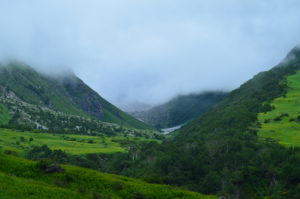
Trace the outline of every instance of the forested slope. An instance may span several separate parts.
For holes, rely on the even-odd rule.
[[[204,193],[217,194],[226,198],[260,199],[264,197],[294,199],[300,198],[300,148],[287,148],[270,139],[262,139],[257,135],[258,129],[262,126],[257,116],[261,113],[268,112],[274,109],[271,102],[275,99],[286,94],[288,90],[287,77],[296,73],[300,68],[300,49],[295,47],[281,64],[268,71],[260,73],[237,89],[233,91],[219,104],[201,117],[191,122],[179,131],[173,139],[167,140],[162,145],[148,145],[140,149],[137,160],[131,161],[131,166],[123,169],[118,168],[115,172],[131,176],[141,177],[153,182],[166,183],[184,187]],[[123,159],[129,160],[132,154],[128,153]]]
[[[225,97],[227,93],[219,91],[210,91],[196,94],[184,95],[179,96],[163,104],[154,107],[149,110],[138,112],[131,113],[132,115],[153,126],[160,129],[165,128],[181,125],[191,120],[200,116],[213,107]]]

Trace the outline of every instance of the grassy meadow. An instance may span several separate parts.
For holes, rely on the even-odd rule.
[[[24,132],[15,130],[7,129],[0,129],[0,151],[4,151],[8,150],[13,151],[20,155],[23,155],[34,146],[38,146],[47,145],[51,150],[60,149],[69,154],[76,155],[86,154],[93,153],[107,153],[126,152],[126,147],[121,145],[119,142],[128,140],[129,141],[137,142],[150,141],[157,141],[157,140],[142,138],[144,137],[129,137],[117,136],[113,137],[101,136],[76,135],[70,134],[58,134],[42,133]]]
[[[300,146],[300,70],[295,74],[287,77],[287,81],[288,91],[285,96],[280,97],[274,100],[271,104],[275,108],[271,111],[266,113],[260,113],[258,117],[259,121],[261,124],[261,128],[258,133],[260,137],[265,138],[271,138],[276,140],[280,143],[286,146]]]

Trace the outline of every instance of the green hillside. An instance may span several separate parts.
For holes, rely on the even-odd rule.
[[[202,193],[219,195],[224,198],[243,199],[260,199],[264,198],[275,199],[300,199],[300,147],[285,147],[271,139],[261,139],[259,131],[260,126],[264,127],[260,119],[263,112],[270,116],[273,111],[279,111],[272,102],[278,98],[286,95],[287,100],[293,93],[288,82],[298,77],[296,72],[300,70],[300,48],[295,48],[289,54],[285,60],[277,66],[268,71],[260,73],[227,95],[223,101],[200,117],[190,122],[177,132],[174,138],[166,140],[160,145],[147,144],[143,147],[135,160],[130,160],[130,153],[119,159],[119,164],[123,159],[132,166],[121,171],[116,168],[110,171],[136,177],[142,177],[150,182],[165,183],[184,187]],[[287,113],[293,105],[288,103],[287,108],[283,113]],[[288,119],[283,116],[282,121]],[[291,114],[291,118],[297,115]]]
[[[226,92],[216,91],[215,92],[211,91],[212,92],[205,92],[197,94],[183,95],[177,97],[161,105],[153,107],[149,110],[140,112],[134,112],[130,114],[153,126],[160,129],[165,128],[172,127],[184,124],[190,120],[198,117],[210,109],[226,97]]]
[[[300,85],[300,71],[297,71],[297,73],[293,75],[287,77],[287,84],[288,88],[287,93],[283,96],[275,99],[271,104],[275,109],[265,113],[260,113],[258,118],[261,124],[261,128],[260,128],[258,133],[260,137],[267,138],[271,138],[286,146],[295,146],[300,147]]]
[[[75,199],[73,198],[82,199],[138,199],[142,198],[157,199],[165,198],[166,199],[184,198],[193,199],[212,199],[217,198],[212,196],[205,196],[200,194],[182,190],[173,187],[162,185],[149,184],[139,180],[107,174],[104,174],[96,171],[70,166],[64,165],[62,170],[58,167],[60,170],[56,172],[46,173],[45,169],[56,166],[45,161],[39,163],[11,156],[5,155],[0,153],[0,199],[40,199],[44,198],[55,199]]]
[[[49,108],[55,111],[61,112],[69,114],[91,118],[95,118],[107,122],[114,123],[129,127],[143,129],[148,129],[152,128],[138,120],[137,120],[118,109],[100,96],[90,88],[81,80],[73,74],[71,73],[55,77],[53,76],[47,76],[37,72],[28,66],[14,62],[0,67],[0,96],[10,99],[13,99],[31,104]]]

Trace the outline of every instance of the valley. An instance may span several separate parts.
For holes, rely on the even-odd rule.
[[[149,0],[141,1],[131,0],[101,1],[97,0],[81,1],[55,1],[51,0],[13,1],[0,1],[0,199],[300,199],[300,18],[300,1],[265,0],[237,1],[202,0],[172,1]]]
[[[128,115],[102,99],[75,77],[64,79],[49,79],[30,68],[19,65],[8,66],[2,73],[0,92],[0,196],[7,199],[25,196],[22,198],[73,198],[71,197],[96,199],[106,198],[150,199],[161,198],[213,198],[256,199],[277,197],[281,199],[298,199],[297,182],[300,170],[294,169],[292,173],[290,168],[296,168],[299,163],[299,135],[300,57],[296,55],[299,50],[295,47],[287,57],[294,57],[265,72],[260,73],[230,93],[213,92],[181,97],[151,110],[159,123],[153,127]],[[165,132],[175,131],[166,136],[156,130],[165,126]],[[185,120],[185,126],[169,126]],[[86,104],[81,101],[87,98],[91,101]],[[17,84],[14,76],[17,76],[21,84]],[[48,94],[56,93],[54,97]],[[57,100],[58,95],[62,101]],[[79,93],[74,92],[78,88]],[[286,196],[281,194],[287,192]]]
[[[258,199],[272,195],[282,196],[282,192],[289,190],[288,199],[297,199],[297,182],[298,170],[289,171],[298,165],[298,150],[299,142],[298,125],[300,86],[300,58],[297,57],[268,71],[260,73],[237,89],[227,94],[221,93],[208,93],[198,96],[188,96],[160,108],[156,114],[168,107],[173,116],[166,116],[173,122],[189,118],[185,125],[174,128],[166,128],[167,132],[176,130],[169,135],[165,136],[153,127],[129,116],[124,118],[113,105],[103,112],[106,119],[98,118],[86,107],[77,106],[75,102],[82,98],[77,94],[67,95],[72,105],[65,106],[55,105],[55,100],[32,88],[44,88],[31,83],[25,89],[17,88],[21,85],[11,86],[13,79],[6,74],[7,83],[2,83],[0,101],[0,183],[0,197],[15,198],[23,194],[25,198],[46,197],[55,199],[61,197],[94,198],[205,198],[215,198],[219,197],[232,198]],[[31,69],[12,66],[12,70],[26,79],[22,85],[30,79],[43,78],[38,81],[48,81],[46,77],[42,77]],[[51,174],[41,171],[38,165],[45,167],[64,168]],[[50,93],[56,91],[40,82]],[[297,47],[287,57],[298,53]],[[42,100],[47,98],[50,102],[45,104]],[[200,107],[207,105],[206,112]],[[209,105],[205,102],[215,98]],[[278,184],[272,184],[275,177]],[[195,109],[197,98],[199,107]],[[179,108],[182,102],[185,108]],[[23,187],[19,191],[14,187]],[[238,192],[240,197],[234,197]],[[260,181],[258,188],[256,181]],[[63,91],[60,96],[65,96]],[[262,163],[267,167],[261,167]],[[189,192],[194,191],[202,194]]]

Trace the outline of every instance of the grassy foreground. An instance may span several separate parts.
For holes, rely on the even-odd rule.
[[[57,173],[47,174],[38,168],[36,162],[27,160],[17,157],[0,153],[0,199],[41,199],[45,198],[52,199],[72,199],[76,198],[79,199],[83,198],[90,199],[122,199],[174,199],[179,198],[194,199],[216,199],[216,196],[208,196],[183,190],[165,185],[148,184],[143,181],[115,175],[106,174],[91,170],[78,167],[64,165],[63,167],[65,171],[61,173]]]
[[[295,74],[287,77],[287,82],[288,90],[285,96],[280,97],[274,100],[271,104],[275,108],[271,111],[266,113],[260,113],[258,117],[259,121],[261,124],[261,128],[258,133],[260,137],[265,138],[271,138],[277,140],[281,144],[288,146],[300,146],[300,70]]]

